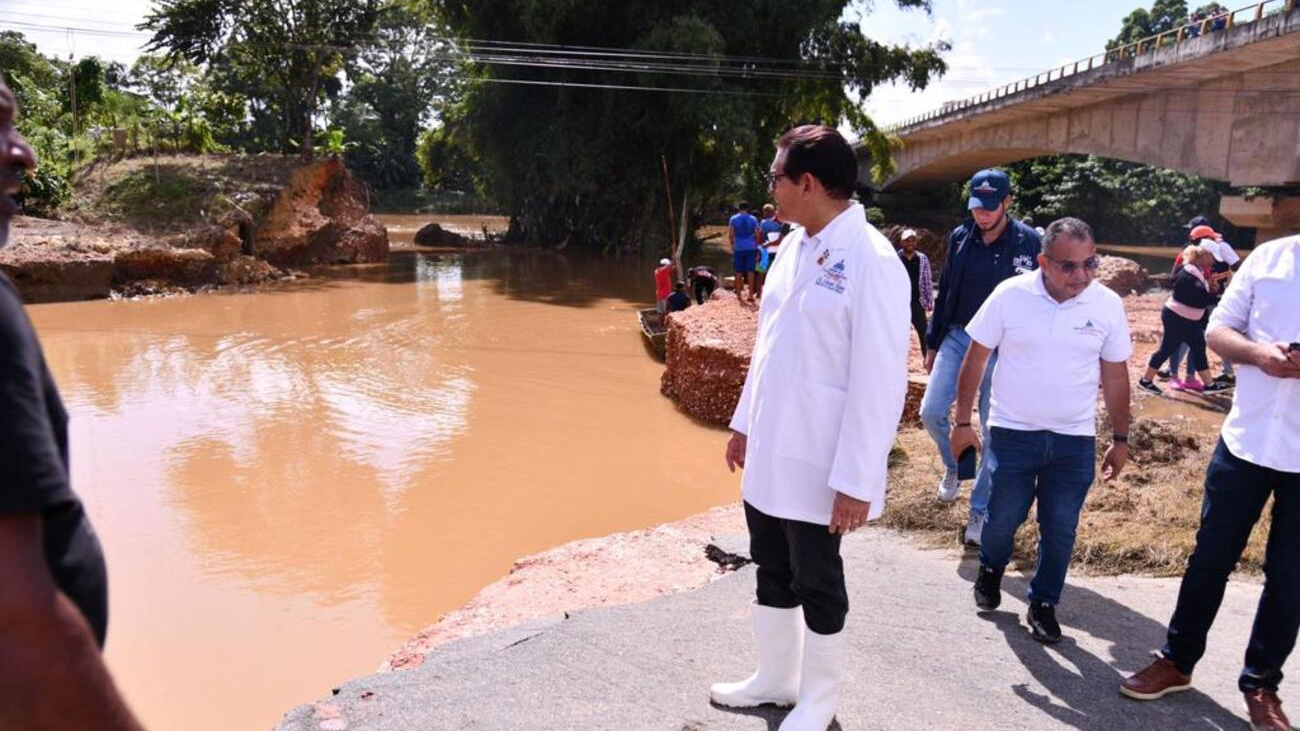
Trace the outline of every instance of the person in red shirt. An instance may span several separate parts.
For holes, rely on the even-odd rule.
[[[668,258],[660,259],[660,266],[655,270],[654,274],[656,289],[656,308],[661,315],[666,312],[666,300],[673,293],[674,268],[672,263]]]

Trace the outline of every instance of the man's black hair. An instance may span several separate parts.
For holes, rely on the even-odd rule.
[[[817,179],[831,196],[838,199],[850,199],[857,183],[858,167],[857,157],[850,145],[836,129],[823,125],[802,125],[790,129],[783,134],[778,142],[778,147],[786,152],[783,172],[792,182],[807,172]]]

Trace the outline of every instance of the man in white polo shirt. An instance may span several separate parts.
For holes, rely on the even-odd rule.
[[[1113,443],[1103,460],[1103,478],[1114,479],[1126,463],[1130,400],[1126,362],[1133,352],[1122,300],[1094,279],[1100,263],[1090,227],[1078,218],[1063,218],[1048,225],[1038,257],[1039,269],[1010,278],[998,286],[966,327],[973,343],[963,362],[958,385],[957,414],[969,414],[991,352],[996,348],[999,354],[991,388],[990,443],[985,457],[991,469],[992,489],[988,518],[982,529],[979,572],[974,587],[975,604],[982,610],[994,610],[1001,602],[1001,576],[1012,555],[1014,535],[1036,499],[1040,535],[1037,565],[1029,589],[1027,621],[1033,637],[1042,642],[1058,642],[1062,637],[1055,615],[1074,545],[1079,515],[1095,475],[1095,409],[1099,380],[1112,425]],[[956,423],[951,436],[954,455],[980,443],[968,420]]]
[[[1162,652],[1149,666],[1124,682],[1120,692],[1138,700],[1153,700],[1191,687],[1192,670],[1204,653],[1208,633],[1222,601],[1227,582],[1270,496],[1274,499],[1265,559],[1265,582],[1238,683],[1255,730],[1279,731],[1291,728],[1277,696],[1283,665],[1294,647],[1300,625],[1300,316],[1300,235],[1259,245],[1245,260],[1208,323],[1208,344],[1225,359],[1237,363],[1240,371],[1235,398],[1206,473],[1201,523],[1187,566]]]

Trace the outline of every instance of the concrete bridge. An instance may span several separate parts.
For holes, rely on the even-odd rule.
[[[1295,0],[1269,0],[1234,12],[1220,31],[1208,23],[1183,28],[1022,80],[974,98],[958,101],[891,129],[904,145],[896,155],[897,173],[878,187],[889,192],[917,190],[966,179],[976,170],[1038,156],[1066,153],[1090,154],[1159,166],[1243,186],[1300,186],[1300,11]],[[1235,224],[1258,228],[1258,240],[1300,229],[1300,198],[1224,198],[1220,212]]]

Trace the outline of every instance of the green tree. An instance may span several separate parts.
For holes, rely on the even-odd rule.
[[[386,4],[380,11],[374,39],[359,46],[344,68],[351,88],[340,100],[331,116],[336,125],[346,130],[347,139],[357,142],[348,150],[347,163],[362,179],[380,188],[413,188],[419,184],[421,170],[416,158],[416,151],[423,123],[435,105],[442,103],[454,83],[449,77],[452,67],[443,30],[434,24],[428,14],[400,0]]]
[[[1187,6],[1185,0],[1154,0],[1150,10],[1140,7],[1134,10],[1123,19],[1118,35],[1107,42],[1105,47],[1108,52],[1152,36],[1172,30],[1188,22]]]
[[[276,121],[279,151],[288,152],[298,139],[303,157],[312,157],[316,114],[322,98],[340,90],[337,76],[347,55],[372,35],[380,0],[159,0],[140,27],[153,33],[146,50],[167,52],[168,57],[210,67],[219,89],[247,97],[254,117],[263,114]]]
[[[1082,218],[1093,226],[1099,241],[1118,243],[1179,243],[1183,233],[1180,226],[1194,215],[1211,213],[1217,209],[1219,198],[1230,189],[1227,184],[1148,165],[1092,156],[1060,155],[1022,161],[1007,167],[1013,179],[1015,207],[1020,214],[1031,216],[1042,225],[1066,215]]]
[[[533,243],[555,245],[570,241],[596,249],[635,248],[644,238],[667,239],[664,163],[677,208],[685,196],[692,212],[716,205],[720,194],[735,187],[755,188],[770,159],[775,138],[793,122],[802,120],[854,127],[882,167],[890,164],[889,141],[858,106],[877,84],[897,80],[919,89],[944,70],[943,44],[917,48],[889,46],[865,38],[858,27],[840,20],[848,1],[802,0],[627,0],[618,4],[593,0],[429,0],[441,20],[460,38],[458,58],[466,59],[464,92],[438,108],[443,121],[464,140],[468,157],[481,163],[484,189],[512,216],[511,237]],[[624,49],[623,55],[597,56],[571,53],[578,46]],[[530,53],[509,52],[512,43],[548,44]],[[929,9],[928,0],[895,0],[899,6]],[[650,91],[647,87],[690,90],[686,92]],[[628,51],[651,55],[628,57]]]

